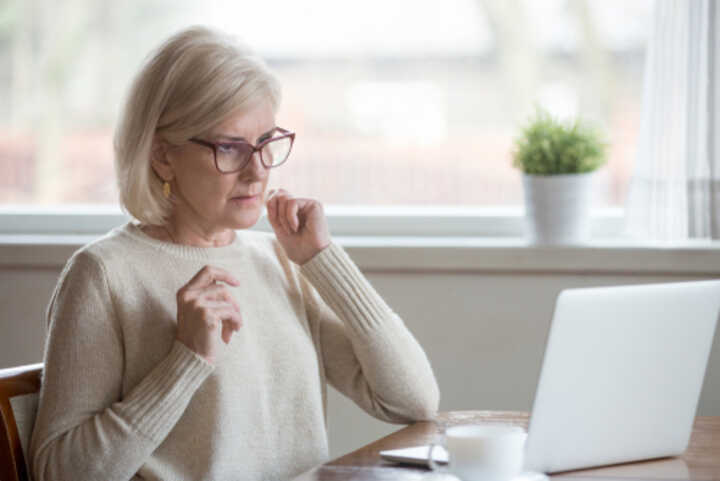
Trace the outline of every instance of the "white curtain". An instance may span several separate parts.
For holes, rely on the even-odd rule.
[[[631,182],[626,211],[626,229],[630,236],[648,241],[675,242],[691,239],[720,239],[720,81],[720,36],[716,29],[718,25],[718,9],[715,0],[656,0],[653,23],[646,61],[643,107],[635,170]]]

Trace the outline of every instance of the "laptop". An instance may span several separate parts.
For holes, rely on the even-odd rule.
[[[688,445],[720,310],[720,280],[569,289],[563,290],[557,298],[530,421],[525,449],[525,470],[532,472],[552,473],[683,454]],[[427,446],[417,446],[409,448],[381,451],[380,456],[389,461],[426,465]],[[438,463],[447,463],[447,451],[436,449]]]

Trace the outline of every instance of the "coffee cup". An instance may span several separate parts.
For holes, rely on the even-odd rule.
[[[444,443],[431,443],[428,455],[428,464],[432,470],[439,470],[449,472],[464,481],[508,481],[521,473],[523,466],[524,445],[527,434],[521,427],[498,425],[460,425],[449,427],[445,430]],[[441,470],[432,458],[432,450],[439,445],[443,445],[448,453],[448,467]]]

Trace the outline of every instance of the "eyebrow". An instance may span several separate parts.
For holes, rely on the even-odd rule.
[[[245,138],[241,136],[233,136],[222,134],[218,134],[213,137],[215,137],[220,139],[224,139],[234,141],[242,141],[247,142],[249,141]],[[273,128],[260,135],[258,138],[258,142],[265,136],[272,133],[277,127],[273,127]]]

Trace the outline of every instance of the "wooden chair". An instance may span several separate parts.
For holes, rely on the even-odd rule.
[[[0,369],[0,481],[30,481],[30,475],[27,455],[32,431],[36,414],[43,367],[42,363],[34,364],[4,369]]]

